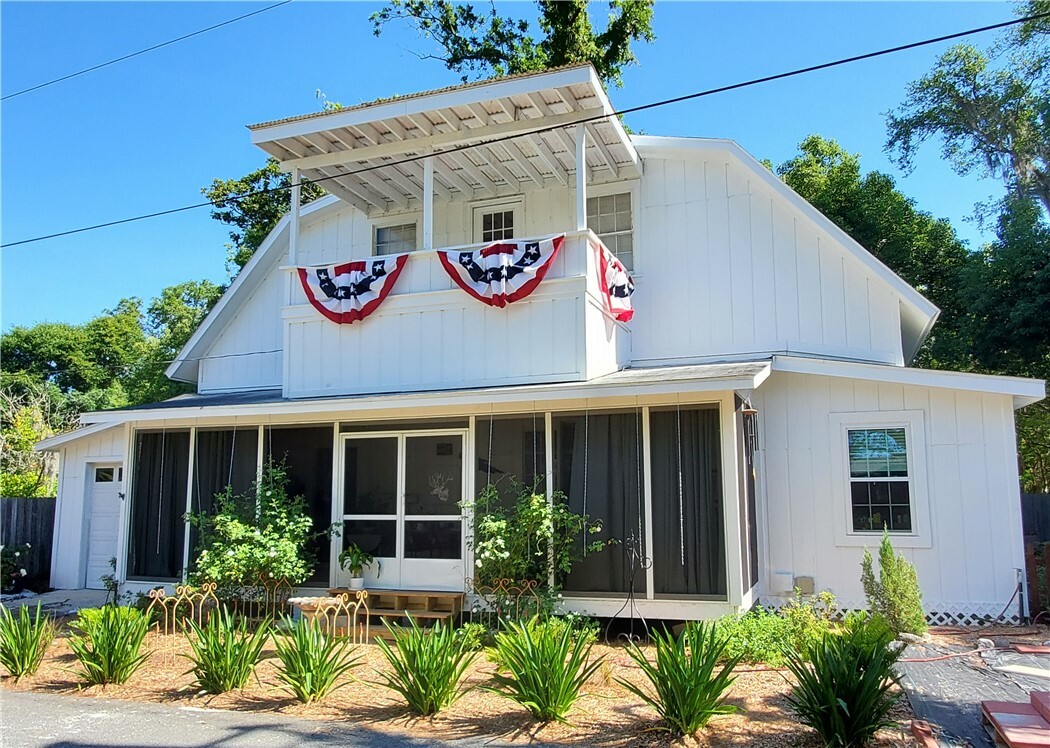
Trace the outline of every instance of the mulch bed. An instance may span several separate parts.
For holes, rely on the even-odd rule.
[[[699,736],[675,742],[656,729],[659,720],[651,709],[616,682],[617,677],[640,683],[645,680],[622,646],[596,645],[591,656],[604,656],[606,660],[587,685],[569,717],[569,724],[537,724],[514,702],[476,687],[445,711],[431,718],[411,717],[397,694],[375,683],[375,671],[388,668],[380,650],[373,645],[360,645],[361,665],[353,671],[354,679],[319,704],[302,705],[280,688],[275,669],[276,656],[271,643],[247,689],[220,695],[199,694],[188,671],[189,661],[179,655],[190,651],[184,636],[151,635],[148,645],[153,653],[147,664],[123,686],[82,687],[75,673],[77,664],[64,634],[54,641],[38,673],[16,684],[7,676],[0,681],[5,688],[89,697],[93,696],[227,710],[265,712],[312,719],[355,722],[383,731],[412,737],[450,740],[484,736],[522,743],[536,742],[604,746],[704,745],[709,746],[820,746],[815,734],[792,717],[785,698],[790,686],[787,673],[758,666],[741,665],[727,701],[740,709],[736,714],[715,718]],[[882,731],[876,744],[884,748],[916,745],[906,732],[912,712],[903,699],[894,715],[901,727],[896,731]],[[495,667],[481,654],[470,668],[465,682],[470,686],[487,685]]]

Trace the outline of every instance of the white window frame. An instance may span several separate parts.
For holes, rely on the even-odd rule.
[[[925,428],[923,411],[878,411],[874,412],[830,413],[831,458],[833,478],[833,492],[832,499],[835,522],[835,545],[849,547],[869,547],[877,545],[883,531],[854,531],[852,522],[848,435],[850,430],[873,429],[904,429],[905,433],[912,526],[911,532],[889,532],[894,547],[917,548],[932,548]]]
[[[375,257],[386,256],[388,255],[378,255],[378,230],[382,228],[386,228],[411,224],[415,224],[416,236],[416,247],[411,251],[417,251],[422,248],[421,239],[421,232],[420,219],[419,215],[399,215],[372,222],[371,254]]]
[[[640,184],[639,180],[624,181],[591,185],[589,184],[587,190],[587,198],[598,197],[603,197],[611,195],[629,193],[631,197],[633,252],[633,268],[629,270],[632,280],[642,276],[642,259],[639,249],[639,240],[641,233]]]
[[[525,215],[525,207],[524,198],[505,199],[472,204],[472,237],[473,243],[487,243],[482,237],[482,219],[484,214],[509,211],[513,212],[514,230],[514,240],[529,236],[524,227]]]

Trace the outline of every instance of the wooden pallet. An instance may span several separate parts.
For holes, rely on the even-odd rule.
[[[997,746],[1005,746],[1009,748],[1050,748],[1050,693],[1037,691],[1031,694],[1029,703],[986,701],[981,702],[982,721],[986,730]]]
[[[456,618],[462,611],[465,595],[461,592],[410,590],[393,590],[369,589],[367,601],[370,631],[373,637],[390,638],[390,633],[382,623],[387,620],[394,629],[406,622],[409,616],[418,621],[437,622]],[[330,595],[357,592],[342,588],[333,588],[328,590]]]

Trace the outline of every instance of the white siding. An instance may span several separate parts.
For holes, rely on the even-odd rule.
[[[78,589],[85,587],[85,576],[89,513],[88,498],[90,486],[88,471],[92,462],[123,462],[125,447],[125,429],[119,426],[71,442],[60,451],[59,482],[52,555],[51,585],[58,589]]]
[[[896,543],[917,569],[927,610],[948,617],[965,613],[997,616],[1012,595],[1017,581],[1015,569],[1024,567],[1012,400],[1010,396],[789,373],[775,372],[752,398],[760,412],[760,524],[764,529],[761,588],[768,592],[771,575],[780,572],[813,577],[817,589],[831,589],[845,607],[862,607],[865,600],[860,582],[861,540],[843,540],[836,524],[836,502],[849,506],[845,483],[833,478],[842,468],[832,462],[843,458],[830,424],[833,413],[920,411],[924,422],[925,453],[915,457],[925,462],[930,523],[927,547],[904,547],[908,542]],[[873,537],[865,543],[875,551],[879,538]]]

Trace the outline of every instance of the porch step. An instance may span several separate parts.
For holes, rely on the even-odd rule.
[[[432,611],[416,609],[391,609],[369,608],[369,615],[375,617],[382,617],[403,618],[409,616],[418,619],[434,619],[443,620],[453,617],[452,611]]]
[[[447,618],[456,616],[462,611],[465,595],[461,592],[439,591],[368,589],[368,604],[370,612],[374,615],[397,615],[401,617],[408,614],[421,618]],[[348,594],[352,597],[355,592],[346,588],[332,588],[328,590],[330,595]]]

